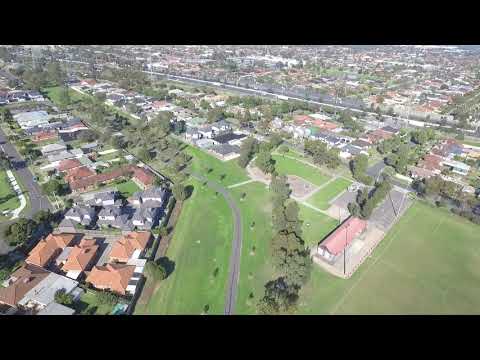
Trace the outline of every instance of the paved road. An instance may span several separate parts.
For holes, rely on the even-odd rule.
[[[235,312],[235,305],[237,296],[238,284],[240,269],[241,250],[242,244],[242,221],[240,209],[238,207],[229,192],[223,187],[217,183],[208,181],[208,179],[199,174],[192,173],[193,177],[203,182],[207,180],[207,185],[214,190],[222,194],[233,213],[234,219],[234,234],[232,246],[232,251],[229,264],[230,265],[224,313],[226,315],[233,315]]]
[[[30,217],[40,210],[48,210],[46,209],[54,210],[46,196],[42,195],[39,185],[34,180],[32,175],[25,162],[12,144],[8,141],[4,132],[0,128],[0,150],[3,150],[9,157],[13,165],[13,169],[16,173],[19,179],[22,181],[26,188],[29,195],[31,206],[30,212],[23,215],[27,217]]]

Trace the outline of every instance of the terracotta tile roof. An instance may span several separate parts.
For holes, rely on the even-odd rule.
[[[335,256],[339,254],[343,251],[346,246],[346,244],[350,244],[358,235],[366,229],[367,223],[365,220],[360,219],[356,217],[351,216],[338,227],[325,239],[321,242],[320,246],[326,248],[329,252]]]
[[[50,274],[50,272],[40,267],[34,265],[26,264],[10,275],[11,282],[8,287],[0,287],[0,304],[6,304],[13,307],[17,305],[20,300],[24,297],[26,293],[34,287]]]
[[[96,173],[92,170],[86,166],[82,166],[78,167],[72,168],[66,171],[65,180],[69,182],[69,183],[73,181],[90,177],[96,175]]]
[[[94,266],[91,272],[87,274],[86,282],[91,284],[98,289],[108,289],[122,295],[125,295],[128,283],[134,272],[136,266],[121,264],[108,264],[105,266]]]
[[[95,256],[99,247],[96,243],[96,239],[82,239],[79,245],[75,246],[70,253],[65,263],[61,269],[66,272],[71,271],[85,271]]]
[[[54,131],[41,131],[43,132],[36,133],[33,137],[32,141],[35,142],[40,142],[40,141],[52,139],[57,138],[57,133]]]
[[[135,166],[132,167],[132,168],[134,175],[135,178],[140,182],[146,186],[152,185],[154,180],[154,176],[149,170]]]
[[[75,237],[75,234],[63,233],[61,234],[49,234],[46,239],[42,239],[30,252],[29,255],[25,261],[28,263],[36,265],[42,267],[46,266],[55,256],[58,256],[61,251],[72,242]]]
[[[59,165],[57,169],[60,171],[64,171],[78,167],[82,166],[81,162],[77,159],[68,159],[60,161]]]
[[[72,190],[77,190],[86,188],[90,186],[104,182],[111,181],[118,178],[122,176],[126,176],[131,171],[130,167],[124,167],[122,168],[116,169],[110,172],[96,175],[74,180],[69,183]]]
[[[151,233],[147,231],[143,232],[131,232],[127,234],[116,242],[112,247],[110,254],[110,259],[119,261],[126,262],[130,259],[135,250],[139,250],[143,251],[151,238]]]

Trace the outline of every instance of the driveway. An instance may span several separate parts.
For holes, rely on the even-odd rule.
[[[4,151],[10,159],[13,165],[13,169],[16,173],[18,179],[21,179],[28,192],[31,205],[31,210],[23,216],[30,217],[40,210],[53,210],[53,208],[49,201],[41,192],[39,185],[33,180],[33,175],[28,168],[25,162],[12,144],[8,141],[6,136],[2,129],[0,129],[0,150]]]

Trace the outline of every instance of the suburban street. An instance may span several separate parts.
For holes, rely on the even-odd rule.
[[[12,163],[14,170],[27,189],[31,206],[29,213],[23,214],[26,217],[30,217],[40,210],[48,210],[46,209],[54,210],[47,197],[41,194],[41,190],[38,184],[35,182],[32,174],[26,165],[25,162],[12,144],[10,144],[4,132],[0,128],[0,147],[9,157]]]
[[[234,235],[232,245],[232,251],[229,263],[229,272],[225,305],[224,312],[225,315],[233,315],[235,312],[235,305],[237,296],[238,284],[240,269],[240,264],[242,241],[243,234],[242,233],[242,221],[240,209],[239,209],[234,200],[227,190],[222,186],[214,182],[208,181],[203,175],[192,173],[192,176],[200,181],[207,181],[207,185],[214,190],[222,194],[233,213],[234,219]]]

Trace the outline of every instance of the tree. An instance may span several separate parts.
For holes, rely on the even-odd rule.
[[[11,169],[11,163],[9,158],[4,152],[0,152],[0,167],[4,169]]]
[[[60,105],[64,106],[69,105],[71,101],[68,89],[68,87],[61,86],[63,87],[60,88],[58,100],[60,104]]]
[[[288,153],[289,151],[289,147],[287,145],[283,145],[279,147],[278,151],[283,154]]]
[[[149,162],[153,158],[152,154],[149,150],[144,147],[143,147],[139,149],[137,153],[138,157],[144,162]]]
[[[33,233],[36,225],[34,221],[29,219],[21,218],[12,224],[7,227],[4,234],[7,239],[8,239],[10,244],[13,245],[23,244],[29,240]]]
[[[52,82],[56,85],[59,86],[59,85],[63,85],[66,79],[66,75],[61,68],[59,63],[55,61],[48,64],[46,73],[48,80]]]
[[[200,106],[203,110],[207,110],[211,108],[209,103],[204,99],[203,98],[200,102]]]
[[[0,121],[5,123],[13,121],[13,117],[9,109],[4,107],[1,107],[0,110]]]
[[[172,189],[172,193],[175,199],[179,201],[184,201],[187,197],[187,191],[186,187],[182,184],[181,183],[178,183],[174,184]]]
[[[155,280],[160,281],[164,280],[166,278],[167,274],[166,269],[160,264],[156,262],[150,261],[148,261],[146,265],[146,271],[148,275],[152,276]]]
[[[99,304],[106,305],[111,305],[111,306],[115,305],[118,301],[118,297],[116,294],[106,291],[101,291],[97,293],[96,297]]]
[[[73,299],[74,299],[73,295],[66,293],[66,289],[63,288],[56,291],[54,297],[56,303],[68,306],[73,304]]]
[[[249,137],[243,141],[240,147],[240,156],[237,161],[240,166],[245,168],[258,150],[259,146],[258,142],[255,138],[251,137]]]
[[[95,92],[95,97],[98,102],[100,103],[104,103],[106,100],[106,93],[104,92],[97,92],[96,94]]]
[[[270,156],[272,155],[268,152],[264,151],[258,154],[256,159],[255,160],[255,165],[261,170],[265,173],[270,173],[271,175],[275,169],[275,160]]]
[[[43,184],[42,185],[42,190],[48,195],[50,195],[54,193],[57,195],[62,195],[66,193],[67,185],[55,179],[53,179]]]

